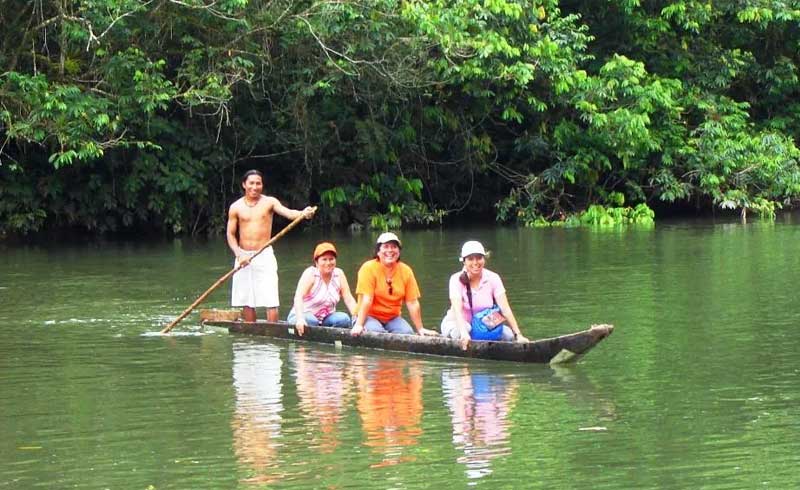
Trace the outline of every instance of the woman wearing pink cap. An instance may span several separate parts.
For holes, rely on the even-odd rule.
[[[450,338],[462,341],[462,347],[466,349],[470,339],[528,342],[527,338],[522,334],[506,297],[506,291],[499,275],[485,268],[486,251],[479,241],[468,241],[463,244],[460,257],[464,269],[451,276],[449,283],[449,295],[451,306],[441,323],[442,334]],[[504,324],[493,327],[485,327],[473,321],[473,316],[481,316],[483,312],[494,307],[506,318]]]
[[[335,246],[329,242],[322,242],[317,245],[313,254],[314,265],[307,268],[302,274],[297,286],[294,298],[294,306],[288,316],[287,321],[295,323],[298,334],[302,336],[306,326],[329,326],[343,328],[349,328],[351,324],[350,316],[346,313],[334,310],[341,298],[352,315],[356,313],[356,302],[352,294],[343,271],[336,267],[337,252]],[[304,312],[298,316],[296,312]]]

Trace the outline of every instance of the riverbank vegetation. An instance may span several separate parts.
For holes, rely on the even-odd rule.
[[[320,216],[326,225],[400,228],[403,224],[429,224],[468,216],[533,225],[576,223],[646,222],[653,210],[690,205],[700,209],[728,209],[770,217],[800,196],[800,79],[800,4],[772,0],[644,2],[640,1],[462,0],[259,1],[255,0],[0,0],[0,235],[69,228],[101,233],[149,229],[178,234],[214,234],[223,230],[227,206],[240,194],[239,176],[250,167],[265,171],[267,191],[293,206],[321,202]]]

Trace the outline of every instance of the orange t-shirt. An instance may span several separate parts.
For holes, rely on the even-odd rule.
[[[363,295],[370,295],[372,299],[372,304],[367,314],[385,323],[401,314],[402,303],[417,300],[421,295],[419,288],[413,272],[409,266],[402,262],[397,263],[391,279],[391,295],[385,268],[378,259],[371,259],[363,264],[359,270],[356,292],[359,298],[359,308]]]
[[[379,358],[376,369],[370,367],[369,374],[359,381],[359,394],[356,406],[361,415],[364,431],[367,437],[366,445],[383,450],[386,454],[384,462],[390,464],[408,458],[400,458],[400,447],[418,445],[418,439],[422,433],[421,420],[424,411],[422,394],[423,380],[421,372],[412,364],[411,373],[407,372],[405,368],[407,364]]]

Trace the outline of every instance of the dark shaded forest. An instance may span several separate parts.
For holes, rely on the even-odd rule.
[[[437,0],[433,1],[147,0],[0,0],[0,236],[19,236],[64,229],[103,234],[148,230],[169,235],[214,235],[223,231],[227,206],[240,195],[239,176],[252,167],[266,173],[266,190],[289,205],[320,204],[317,222],[324,226],[363,226],[378,229],[420,226],[465,219],[506,222],[532,226],[653,222],[655,209],[723,210],[772,218],[800,196],[797,140],[800,135],[800,2],[769,0],[656,2],[632,0],[580,1]]]

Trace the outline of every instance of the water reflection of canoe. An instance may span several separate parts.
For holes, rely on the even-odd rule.
[[[282,322],[268,322],[264,321],[250,322],[215,320],[203,320],[204,325],[227,328],[231,333],[254,335],[275,338],[305,341],[346,346],[373,348],[401,352],[532,363],[559,363],[575,361],[613,332],[613,325],[594,325],[587,330],[552,338],[537,340],[527,343],[476,341],[471,342],[467,351],[462,350],[459,342],[442,337],[424,337],[416,335],[383,334],[366,332],[358,337],[351,336],[349,330],[329,327],[307,327],[303,337],[297,335],[293,324]]]

